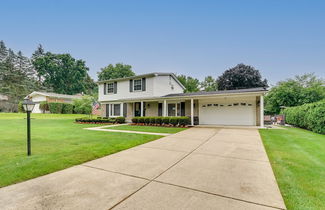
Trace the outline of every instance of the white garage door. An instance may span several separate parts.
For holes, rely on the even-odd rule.
[[[256,110],[254,101],[245,101],[241,100],[229,102],[229,101],[216,101],[210,100],[212,101],[201,101],[199,104],[199,123],[202,124],[228,125],[256,125]]]

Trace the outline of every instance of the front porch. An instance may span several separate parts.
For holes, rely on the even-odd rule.
[[[186,116],[191,118],[191,125],[195,125],[199,124],[198,119],[199,110],[198,105],[198,100],[191,99],[187,100],[151,100],[131,101],[127,101],[111,102],[106,104],[102,104],[102,113],[103,117],[117,117],[121,116],[125,117],[127,122],[131,122],[133,117],[138,117],[153,116],[151,117],[159,116],[166,117],[171,116],[169,117],[178,116]]]

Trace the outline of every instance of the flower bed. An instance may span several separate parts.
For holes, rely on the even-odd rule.
[[[108,118],[104,117],[105,118],[100,117],[96,117],[98,118],[76,118],[75,121],[76,123],[87,124],[120,124],[125,123],[125,117]]]
[[[188,117],[133,117],[132,120],[132,124],[135,125],[147,125],[156,126],[175,127],[188,127],[186,126],[190,125],[190,118]]]

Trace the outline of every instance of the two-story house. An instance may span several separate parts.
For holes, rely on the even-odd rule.
[[[150,73],[131,77],[114,79],[98,82],[99,90],[99,102],[102,104],[103,116],[110,117],[124,116],[129,123],[134,116],[189,116],[191,119],[191,124],[216,125],[237,125],[264,126],[264,121],[259,119],[264,119],[264,107],[263,96],[267,90],[263,88],[259,88],[232,90],[204,92],[184,93],[184,87],[173,73]]]

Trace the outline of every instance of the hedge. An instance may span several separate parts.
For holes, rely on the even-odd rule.
[[[49,109],[50,113],[59,114],[61,114],[63,109],[63,103],[62,103],[53,102],[49,103]]]
[[[47,101],[42,101],[40,104],[40,108],[44,114],[46,111],[49,111],[49,105]]]
[[[104,123],[116,123],[118,124],[125,123],[125,117],[109,118],[100,118],[102,117],[94,118],[89,118],[85,117],[87,118],[77,118],[76,117],[75,122],[80,123],[99,123],[97,124]]]
[[[287,108],[282,111],[282,114],[285,114],[285,117],[286,123],[302,128],[304,128],[320,134],[325,134],[325,100],[323,100],[318,102],[306,104],[300,106],[292,107]]]
[[[132,122],[136,124],[155,125],[171,125],[175,126],[179,125],[183,126],[191,124],[190,123],[190,118],[188,117],[133,117],[132,120]]]
[[[72,104],[64,103],[62,105],[62,113],[65,114],[72,114],[73,112],[74,106]]]

